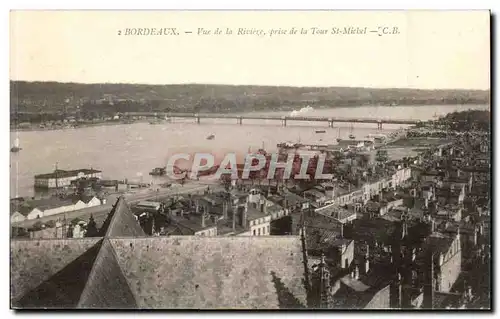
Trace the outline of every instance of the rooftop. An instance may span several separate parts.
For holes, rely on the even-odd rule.
[[[253,309],[301,308],[306,305],[306,295],[303,280],[302,244],[298,236],[241,237],[199,237],[191,236],[169,237],[137,237],[140,229],[124,200],[120,198],[109,215],[101,238],[38,240],[11,240],[11,301],[14,308],[114,308],[171,309],[181,308],[202,309],[224,308]]]
[[[35,175],[35,179],[41,179],[58,178],[71,177],[78,176],[79,172],[87,175],[92,174],[100,173],[103,171],[92,169],[78,169],[76,170],[55,170],[54,172],[50,173]]]
[[[436,253],[446,253],[450,248],[455,238],[454,236],[451,236],[436,232],[433,232],[426,240],[426,245],[429,250]]]
[[[249,221],[265,217],[269,215],[269,214],[262,212],[259,210],[250,206],[248,206],[247,213],[247,218]]]
[[[197,232],[202,230],[211,228],[216,227],[216,225],[207,215],[205,218],[205,227],[202,227],[202,219],[201,215],[187,214],[183,216],[177,216],[171,217],[173,223],[177,224],[182,227],[188,228],[190,230],[194,232]]]

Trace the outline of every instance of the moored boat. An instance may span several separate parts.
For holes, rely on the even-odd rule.
[[[11,147],[10,151],[14,153],[16,153],[20,151],[22,149],[19,144],[19,140],[17,137],[16,140],[15,139],[13,147]]]

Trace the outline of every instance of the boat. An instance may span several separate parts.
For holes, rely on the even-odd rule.
[[[212,134],[208,136],[207,139],[207,140],[211,140],[215,139],[215,135],[213,134]]]
[[[319,133],[326,133],[326,131],[324,130],[317,130],[314,132]]]
[[[166,174],[166,168],[162,167],[156,167],[158,168],[154,168],[149,174],[149,175],[156,176],[162,176]]]
[[[163,122],[163,120],[159,118],[153,118],[155,119],[151,119],[149,122],[149,124],[154,125],[162,124]]]
[[[353,133],[353,128],[354,130],[353,125],[352,123],[351,125],[349,138],[351,139],[355,139],[355,136],[351,133]]]
[[[277,144],[277,147],[281,149],[295,149],[303,147],[304,145],[300,143],[284,142],[286,143],[281,143]]]
[[[17,137],[15,141],[14,142],[14,146],[9,150],[14,153],[15,153],[19,152],[22,148],[20,146],[19,140]]]

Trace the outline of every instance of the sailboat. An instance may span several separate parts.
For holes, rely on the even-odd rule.
[[[355,136],[352,134],[353,130],[353,124],[351,124],[351,129],[350,130],[351,134],[349,136],[350,139],[355,139]]]
[[[17,137],[15,141],[14,142],[14,146],[9,150],[12,152],[19,152],[22,148],[20,146],[19,140]]]

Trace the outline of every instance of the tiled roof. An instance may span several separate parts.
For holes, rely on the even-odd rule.
[[[120,197],[104,224],[102,238],[42,240],[11,240],[11,298],[13,307],[52,308],[161,308],[165,309],[180,308],[223,308],[264,309],[305,307],[306,301],[302,248],[300,238],[295,236],[263,237],[145,237],[124,199]]]
[[[11,296],[12,300],[16,300],[47,280],[82,255],[97,243],[101,238],[86,238],[84,239],[33,240],[12,240],[10,244],[11,262]]]
[[[444,235],[440,233],[432,233],[426,240],[426,244],[430,250],[431,251],[437,253],[444,253],[448,251],[451,246],[452,243],[455,238],[452,236]]]
[[[179,237],[169,237],[117,239],[110,240],[117,253],[119,263],[142,308],[280,308],[279,300],[275,280],[279,280],[300,303],[305,304],[305,294],[302,282],[303,265],[300,240],[296,237],[239,237],[197,238],[183,236]]]

